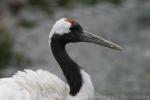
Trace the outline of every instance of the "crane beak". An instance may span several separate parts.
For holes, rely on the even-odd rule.
[[[124,49],[122,47],[114,43],[100,37],[94,34],[84,30],[83,33],[84,34],[81,34],[80,38],[82,42],[89,42],[101,45],[112,49],[120,50]]]

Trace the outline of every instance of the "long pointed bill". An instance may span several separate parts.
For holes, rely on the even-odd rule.
[[[81,34],[81,38],[80,38],[82,42],[89,42],[97,44],[110,48],[118,50],[122,50],[123,48],[120,46],[114,43],[104,39],[98,36],[87,31],[84,31],[82,35]]]

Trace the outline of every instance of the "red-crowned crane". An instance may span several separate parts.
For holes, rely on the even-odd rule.
[[[60,20],[56,21],[50,33],[49,38],[49,44],[52,50],[52,52],[56,60],[60,66],[67,81],[67,83],[64,82],[59,78],[55,75],[47,71],[41,70],[41,69],[36,71],[28,70],[22,71],[18,71],[16,74],[9,78],[4,78],[0,79],[0,100],[92,100],[94,97],[94,88],[89,75],[76,63],[70,58],[65,49],[65,45],[69,43],[84,42],[89,42],[104,46],[110,48],[118,50],[122,50],[122,48],[118,45],[102,38],[95,35],[89,32],[84,30],[76,21],[70,18],[61,18]]]

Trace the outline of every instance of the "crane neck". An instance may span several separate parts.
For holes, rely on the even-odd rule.
[[[82,78],[80,68],[77,63],[76,63],[70,58],[65,49],[65,45],[67,44],[61,41],[57,38],[51,38],[51,42],[50,44],[52,51],[53,55],[61,68],[66,79],[68,84],[69,84],[70,90],[70,95],[74,96],[79,92],[81,88],[83,83],[82,82]]]

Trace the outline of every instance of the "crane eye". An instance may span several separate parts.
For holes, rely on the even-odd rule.
[[[77,23],[73,25],[70,27],[70,29],[72,32],[76,32],[81,33],[83,31],[82,27],[78,24]]]

